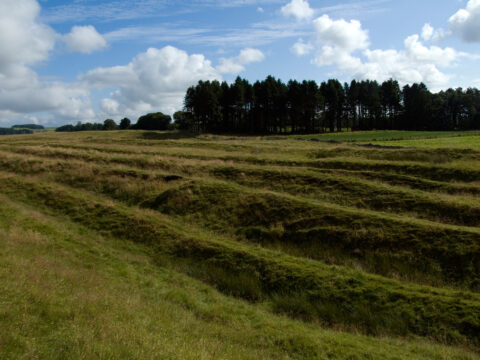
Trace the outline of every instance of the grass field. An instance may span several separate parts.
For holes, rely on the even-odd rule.
[[[0,137],[0,300],[0,359],[40,358],[57,359],[123,358],[196,359],[477,359],[480,347],[480,151],[480,133],[371,132],[331,135],[276,137],[241,137],[134,131],[49,133]]]
[[[312,135],[290,135],[289,139],[338,142],[363,143],[379,143],[387,141],[389,145],[404,141],[407,142],[405,146],[419,146],[425,140],[434,142],[439,140],[440,144],[444,140],[451,143],[460,145],[469,141],[465,138],[472,140],[478,139],[479,131],[404,131],[393,130],[389,131],[370,131],[344,132],[328,134]],[[278,137],[270,137],[276,139],[281,139]]]

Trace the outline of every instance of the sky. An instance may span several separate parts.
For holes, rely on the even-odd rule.
[[[286,82],[290,79],[324,81],[330,78],[346,81],[367,79],[383,81],[393,77],[402,85],[422,81],[434,92],[451,87],[480,87],[480,0],[189,0],[0,0],[0,127],[23,123],[35,123],[50,126],[81,122],[101,122],[108,117],[118,121],[126,116],[134,121],[144,113],[160,111],[169,114],[181,109],[186,89],[201,80],[224,80],[230,82],[239,76],[253,82],[271,75]]]

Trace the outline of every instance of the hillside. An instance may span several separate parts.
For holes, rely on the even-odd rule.
[[[329,135],[274,137],[191,136],[179,133],[144,131],[100,131],[76,133],[42,133],[18,136],[5,136],[0,139],[0,249],[0,278],[6,289],[0,295],[0,358],[40,358],[325,359],[477,359],[480,345],[480,141],[479,133],[366,132]]]

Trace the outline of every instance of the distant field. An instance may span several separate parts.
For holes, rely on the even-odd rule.
[[[435,146],[436,140],[438,140],[439,144],[443,144],[441,140],[446,140],[445,145],[449,144],[449,139],[454,144],[463,144],[462,140],[456,138],[469,138],[473,141],[478,140],[479,131],[439,131],[435,132],[419,131],[359,131],[357,132],[351,132],[315,135],[292,135],[288,137],[292,139],[307,140],[350,142],[369,142],[377,144],[381,144],[392,141],[391,145],[406,146],[416,146],[417,140],[433,141],[431,146]],[[273,137],[278,139],[281,137]],[[414,140],[414,143],[409,142]],[[399,145],[404,143],[406,145]]]
[[[478,359],[480,347],[480,153],[480,132],[370,132],[327,135],[276,137],[242,137],[137,131],[100,131],[75,133],[43,133],[0,137],[0,318],[0,358],[82,359],[86,358],[245,359]]]
[[[372,141],[372,144],[383,145],[397,146],[410,147],[420,147],[443,148],[478,148],[480,145],[480,136],[463,135],[461,136],[448,136],[435,138],[411,139],[404,140],[384,141]]]

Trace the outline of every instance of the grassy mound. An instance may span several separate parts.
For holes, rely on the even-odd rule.
[[[2,324],[0,328],[0,358],[15,358],[83,359],[88,358],[167,358],[198,359],[199,355],[208,358],[222,357],[232,359],[352,359],[359,358],[382,359],[422,359],[426,358],[475,359],[475,354],[462,349],[445,347],[417,340],[406,341],[388,338],[380,339],[321,329],[273,315],[261,307],[223,296],[212,289],[188,277],[153,263],[149,248],[104,237],[86,228],[62,218],[53,218],[18,203],[12,203],[2,195],[0,205],[0,251],[2,290],[0,297]]]
[[[22,137],[3,137],[0,146],[0,237],[5,245],[0,252],[0,278],[6,289],[0,300],[0,315],[7,325],[0,330],[0,357],[79,358],[91,357],[126,358],[149,358],[148,349],[162,357],[193,358],[200,353],[207,358],[378,358],[475,358],[475,354],[448,345],[456,344],[477,352],[480,345],[480,204],[480,162],[475,147],[427,147],[426,134],[355,134],[345,143],[289,138],[274,139],[225,137],[209,135],[195,137],[182,134],[135,131],[64,134],[46,132]],[[388,144],[387,135],[402,141],[418,141],[422,148],[403,148]],[[377,141],[371,136],[378,136],[383,144],[361,145]],[[109,309],[103,316],[95,316],[102,308]],[[158,338],[164,339],[167,345],[160,349]]]
[[[473,293],[463,293],[405,284],[383,278],[366,275],[354,270],[301,260],[267,250],[255,249],[221,238],[212,238],[200,232],[195,236],[181,228],[182,224],[157,216],[110,202],[103,203],[98,199],[57,186],[40,184],[10,176],[1,176],[0,181],[4,193],[15,199],[44,209],[53,214],[65,214],[74,221],[104,234],[147,244],[155,249],[160,255],[180,259],[187,263],[190,269],[197,268],[200,279],[216,281],[217,276],[204,277],[204,273],[220,273],[220,290],[228,289],[225,284],[225,278],[236,287],[242,286],[242,293],[228,292],[252,300],[270,298],[278,312],[301,314],[310,308],[304,317],[321,321],[327,324],[359,329],[370,334],[389,334],[406,335],[410,333],[434,337],[449,342],[463,342],[468,340],[475,344],[480,340],[480,296]],[[244,287],[245,274],[257,274],[249,277],[249,283]],[[400,321],[397,314],[402,314]]]

